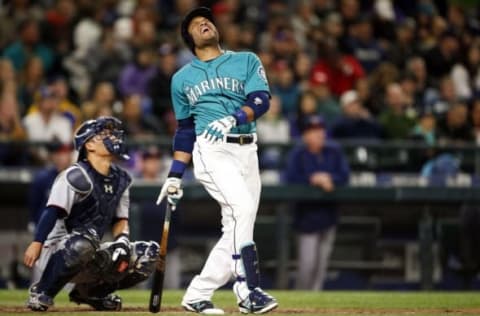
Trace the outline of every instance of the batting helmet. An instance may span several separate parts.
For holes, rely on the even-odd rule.
[[[75,148],[79,153],[78,160],[83,160],[86,156],[84,146],[88,140],[97,135],[99,135],[107,129],[110,133],[108,136],[103,137],[103,143],[109,152],[125,160],[130,159],[126,152],[124,137],[124,133],[121,121],[116,118],[107,116],[103,116],[93,120],[89,120],[85,122],[76,130],[74,138],[74,144]],[[115,137],[108,137],[109,136],[113,136]]]
[[[210,9],[206,7],[199,7],[190,11],[184,18],[181,24],[181,35],[186,45],[189,47],[193,54],[195,54],[195,44],[193,39],[191,35],[188,31],[189,26],[191,21],[196,17],[201,16],[207,19],[215,25],[215,22],[212,13]]]

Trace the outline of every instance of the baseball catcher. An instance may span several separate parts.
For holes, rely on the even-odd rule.
[[[127,159],[121,122],[117,119],[110,116],[84,122],[75,133],[74,144],[79,153],[77,162],[58,175],[52,187],[48,201],[36,229],[34,240],[27,249],[24,256],[24,264],[33,268],[37,279],[32,282],[27,303],[27,307],[35,311],[46,311],[53,303],[54,296],[69,282],[75,285],[69,295],[71,301],[81,304],[88,304],[97,310],[116,311],[120,310],[122,305],[121,297],[112,293],[117,289],[128,288],[146,279],[153,271],[159,251],[159,245],[152,241],[130,242],[128,221],[129,213],[129,188],[132,181],[128,173],[113,163],[116,158]],[[108,227],[111,227],[114,241],[101,243],[102,238]]]

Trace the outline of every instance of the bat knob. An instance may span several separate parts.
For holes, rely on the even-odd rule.
[[[177,188],[173,186],[169,186],[167,189],[167,193],[170,195],[172,194],[176,194],[178,190]]]

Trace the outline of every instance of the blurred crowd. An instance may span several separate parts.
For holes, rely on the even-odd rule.
[[[480,10],[475,1],[419,0],[394,1],[390,0],[312,0],[292,1],[266,0],[260,1],[240,0],[199,1],[191,0],[9,0],[0,2],[0,140],[13,140],[69,142],[76,127],[84,120],[102,115],[114,115],[124,122],[128,138],[134,140],[147,140],[159,136],[171,136],[176,127],[170,101],[170,78],[175,71],[194,57],[181,41],[178,30],[181,19],[191,8],[201,4],[212,8],[221,37],[223,48],[229,50],[248,50],[256,52],[264,64],[272,91],[271,109],[258,123],[259,142],[288,143],[301,137],[301,123],[307,115],[318,114],[324,118],[328,137],[335,139],[414,140],[430,145],[448,142],[480,142]],[[26,152],[23,145],[0,142],[0,165],[43,165],[48,159],[48,153],[40,148]]]

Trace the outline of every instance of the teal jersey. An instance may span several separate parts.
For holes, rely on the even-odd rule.
[[[181,68],[172,78],[171,91],[172,102],[175,114],[177,120],[193,117],[195,125],[195,131],[197,135],[201,135],[210,122],[232,114],[245,105],[249,93],[256,91],[265,91],[270,93],[265,71],[259,59],[255,54],[248,52],[236,52],[226,51],[215,59],[205,62],[196,58],[190,63]],[[232,128],[231,133],[237,134],[252,133],[256,131],[255,121]]]

